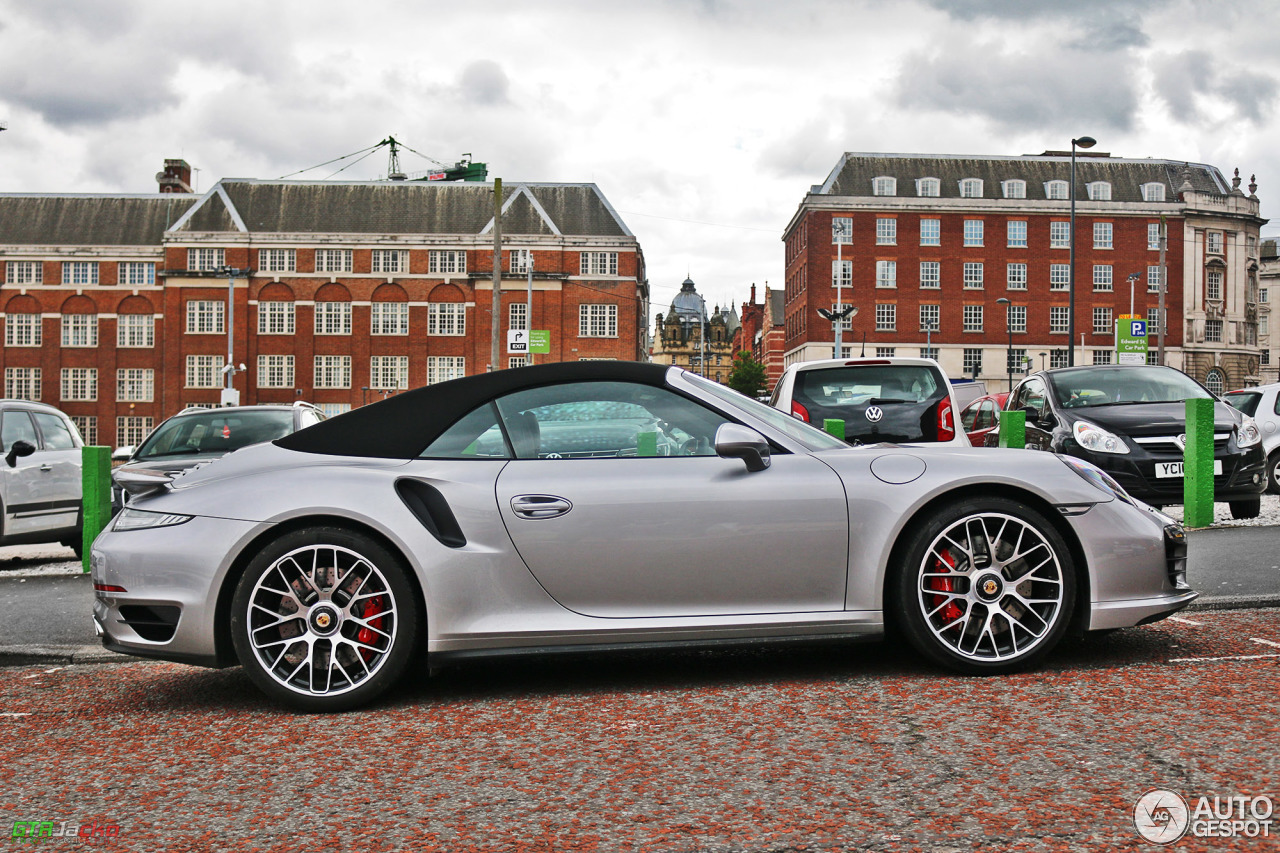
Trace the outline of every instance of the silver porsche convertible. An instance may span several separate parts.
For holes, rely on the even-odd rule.
[[[1034,665],[1067,633],[1106,630],[1157,621],[1187,605],[1198,595],[1185,583],[1186,545],[1180,525],[1127,495],[1108,475],[1080,460],[1042,452],[873,445],[854,448],[777,410],[678,368],[623,362],[580,362],[538,366],[469,377],[404,393],[176,476],[141,471],[124,479],[130,501],[91,548],[95,624],[108,650],[210,666],[241,665],[264,692],[304,711],[340,710],[367,702],[394,683],[416,657],[819,637],[878,637],[891,625],[936,664],[970,674],[998,674]]]

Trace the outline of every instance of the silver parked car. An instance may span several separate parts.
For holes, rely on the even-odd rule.
[[[1082,460],[1010,450],[847,445],[784,413],[678,368],[623,362],[577,362],[499,371],[418,389],[226,457],[171,480],[162,472],[137,472],[122,481],[135,495],[93,546],[94,620],[107,649],[210,666],[241,664],[265,693],[304,710],[337,710],[366,702],[396,682],[414,657],[646,644],[700,644],[803,636],[875,638],[894,622],[922,654],[944,666],[970,674],[1004,673],[1034,665],[1068,632],[1112,629],[1156,621],[1197,597],[1185,580],[1185,542],[1180,525],[1128,497],[1109,477]]]
[[[82,550],[81,517],[82,497],[82,440],[72,421],[61,411],[50,405],[23,400],[3,399],[0,403],[0,441],[3,445],[4,460],[0,467],[0,500],[3,504],[3,528],[0,532],[0,545],[56,542],[72,548],[79,557]]]
[[[1254,419],[1261,434],[1262,447],[1266,457],[1267,492],[1280,495],[1280,382],[1227,392],[1222,398],[1232,406]]]

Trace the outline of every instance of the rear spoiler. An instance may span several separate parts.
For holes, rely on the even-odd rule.
[[[132,497],[139,497],[161,491],[167,488],[173,479],[172,475],[164,472],[144,469],[136,469],[130,470],[126,465],[113,473],[113,480],[120,486]]]

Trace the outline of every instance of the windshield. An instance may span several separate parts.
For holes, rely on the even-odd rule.
[[[139,449],[134,458],[140,461],[182,455],[213,454],[221,455],[249,445],[274,440],[293,432],[293,412],[287,409],[249,411],[215,410],[200,413],[175,416],[166,421],[149,436]]]
[[[1189,399],[1214,399],[1213,395],[1185,374],[1175,369],[1157,366],[1135,367],[1069,370],[1046,374],[1058,404],[1065,408],[1074,408],[1147,403],[1182,402]]]
[[[1254,416],[1262,396],[1260,393],[1240,391],[1242,392],[1234,392],[1224,395],[1225,401],[1245,414],[1250,416]]]
[[[781,411],[744,395],[734,390],[691,373],[685,373],[684,377],[705,392],[745,411],[795,440],[810,450],[847,449],[848,445],[844,442]]]

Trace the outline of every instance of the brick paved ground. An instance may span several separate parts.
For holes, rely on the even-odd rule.
[[[967,679],[943,674],[884,644],[777,647],[737,652],[650,654],[471,663],[452,667],[363,711],[330,717],[292,715],[268,704],[237,668],[218,672],[160,663],[0,669],[0,726],[7,759],[0,768],[0,820],[114,821],[122,836],[98,848],[125,850],[749,851],[1158,849],[1140,842],[1130,818],[1138,796],[1157,786],[1192,796],[1268,795],[1279,800],[1280,610],[1199,613],[1103,638],[1067,643],[1040,672],[1005,678]],[[1184,841],[1173,849],[1259,849],[1259,841]],[[49,840],[36,849],[85,849],[79,844]]]

